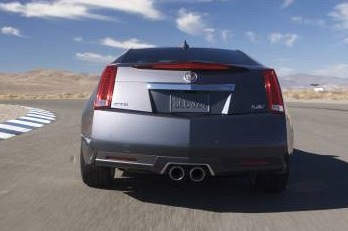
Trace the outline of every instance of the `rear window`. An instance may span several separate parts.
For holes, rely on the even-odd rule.
[[[196,62],[202,62],[221,63],[225,64],[246,65],[259,65],[258,63],[242,52],[237,50],[212,49],[206,48],[192,48],[185,50],[181,48],[151,48],[147,49],[132,49],[116,60],[115,63],[150,63],[173,62],[185,62],[189,61]]]

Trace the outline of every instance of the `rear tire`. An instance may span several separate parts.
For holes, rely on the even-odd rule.
[[[286,161],[287,163],[286,168],[283,172],[279,173],[275,173],[261,174],[257,175],[255,179],[255,187],[257,191],[269,193],[279,193],[285,190],[287,187],[288,180],[289,174],[288,160]]]
[[[81,175],[83,182],[87,185],[91,187],[100,188],[107,188],[111,186],[114,178],[115,169],[113,168],[90,165],[86,164],[81,150],[80,161]]]
[[[272,193],[279,193],[285,190],[287,186],[288,176],[288,174],[282,173],[275,173],[273,174],[264,174],[256,176],[255,183],[256,190],[261,192]]]

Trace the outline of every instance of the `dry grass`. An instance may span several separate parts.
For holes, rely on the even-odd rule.
[[[91,93],[89,92],[86,92],[82,93],[47,93],[27,94],[0,94],[0,100],[12,100],[33,99],[85,99],[89,98],[89,97]]]
[[[312,90],[286,90],[282,92],[285,99],[305,100],[318,100],[316,99],[325,100],[348,100],[348,91],[343,91],[345,90],[339,91],[331,91],[319,92],[315,92]]]

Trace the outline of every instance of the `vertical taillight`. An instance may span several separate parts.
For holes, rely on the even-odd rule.
[[[96,98],[94,102],[94,109],[110,108],[113,94],[114,86],[116,78],[117,70],[117,66],[113,65],[108,65],[104,70],[100,79],[97,93]]]
[[[284,104],[282,96],[281,90],[276,73],[273,69],[268,70],[264,71],[264,78],[265,86],[267,97],[269,110],[276,113],[283,113],[284,111]]]

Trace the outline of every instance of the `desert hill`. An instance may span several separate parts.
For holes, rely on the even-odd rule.
[[[38,69],[32,71],[21,73],[11,74],[13,73],[0,73],[0,98],[22,98],[25,96],[31,98],[36,98],[40,95],[52,96],[47,98],[55,98],[55,96],[61,95],[57,98],[65,98],[62,96],[67,94],[71,96],[75,94],[77,99],[82,96],[85,97],[91,92],[96,85],[99,77],[93,75],[73,73],[72,72],[48,69]]]
[[[69,72],[70,71],[65,71],[49,69],[38,69],[32,71],[21,73],[0,73],[0,99],[30,99],[51,98],[55,99],[74,98],[87,98],[90,94],[97,84],[99,77],[95,75]],[[279,77],[280,82],[282,86],[285,98],[306,99],[318,99],[322,98],[333,99],[348,99],[348,78],[342,78],[304,74],[298,74],[289,76]],[[322,93],[314,93],[312,84],[317,84],[330,90]]]

